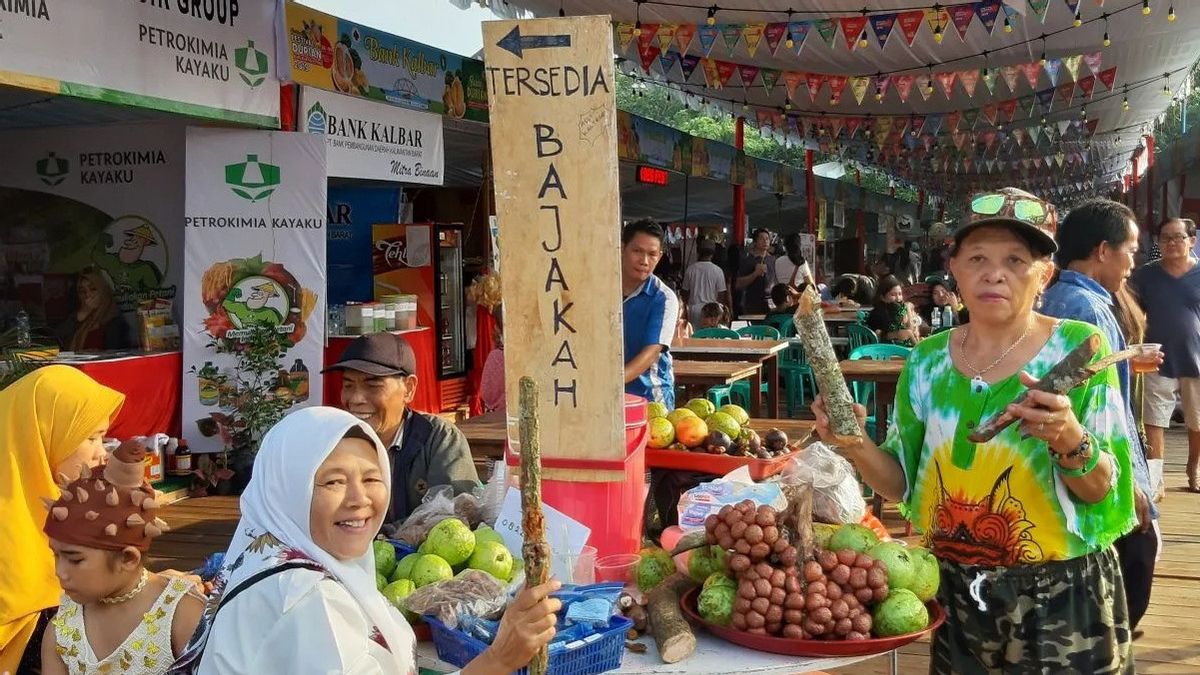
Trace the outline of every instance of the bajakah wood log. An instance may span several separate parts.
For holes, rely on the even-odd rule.
[[[522,549],[526,578],[526,587],[540,586],[548,581],[551,556],[551,552],[545,536],[545,525],[541,494],[541,471],[538,417],[538,389],[534,380],[526,376],[519,380],[519,426],[523,544]],[[528,666],[530,675],[545,675],[548,670],[548,647],[543,646],[535,655]]]
[[[664,580],[649,593],[647,606],[651,633],[664,663],[676,663],[688,657],[694,652],[696,645],[696,638],[689,623],[683,616],[680,606],[680,599],[687,591],[696,585],[694,581],[685,575],[676,574]]]
[[[849,389],[838,365],[839,361],[833,347],[820,306],[820,298],[811,284],[801,296],[793,319],[798,335],[802,341],[830,422],[830,428],[835,436],[838,445],[854,445],[861,442],[863,433],[862,427],[854,411],[853,402]]]

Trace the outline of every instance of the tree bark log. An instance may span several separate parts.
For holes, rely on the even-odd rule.
[[[683,575],[675,574],[662,582],[648,594],[648,608],[650,628],[660,655],[664,663],[676,663],[688,657],[694,652],[696,644],[695,636],[690,625],[683,616],[680,606],[680,599],[688,590],[696,585],[694,581]]]
[[[523,544],[522,549],[526,578],[526,588],[545,584],[549,577],[550,559],[551,552],[545,536],[545,525],[541,494],[541,473],[538,410],[538,390],[533,378],[523,376],[520,380],[519,401],[519,426]],[[543,646],[534,656],[529,665],[529,675],[545,675],[548,671],[548,648]]]

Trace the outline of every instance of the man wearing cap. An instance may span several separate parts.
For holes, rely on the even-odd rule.
[[[471,491],[480,484],[466,438],[458,428],[437,416],[413,411],[408,407],[417,388],[416,359],[411,347],[404,338],[390,333],[375,333],[358,338],[347,347],[340,360],[323,371],[341,370],[343,377],[341,404],[343,408],[369,424],[388,447],[392,474],[392,496],[386,520],[389,524],[403,520],[419,505],[430,488],[445,485],[452,486],[456,494]]]
[[[112,228],[119,222],[130,225],[122,230],[125,237],[120,248],[114,253],[108,253],[107,248],[112,242],[112,235],[107,233],[101,235],[93,252],[93,259],[96,265],[105,270],[113,280],[120,296],[157,289],[161,286],[163,275],[157,266],[151,261],[143,260],[142,256],[146,248],[159,245],[148,220],[139,216],[123,216],[108,227]]]

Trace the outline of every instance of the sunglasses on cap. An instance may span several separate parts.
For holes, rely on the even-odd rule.
[[[1034,199],[1014,197],[998,193],[990,193],[977,196],[970,202],[970,209],[975,214],[983,216],[995,216],[1003,210],[1006,203],[1011,201],[1012,205],[1011,213],[1016,219],[1036,226],[1044,224],[1050,219],[1051,215],[1044,202]]]

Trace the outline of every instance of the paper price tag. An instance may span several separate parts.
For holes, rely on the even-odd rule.
[[[546,536],[552,552],[552,576],[567,584],[573,580],[574,563],[590,536],[589,528],[543,502]],[[493,529],[499,534],[516,561],[521,560],[523,540],[520,493],[517,488],[509,487]]]

